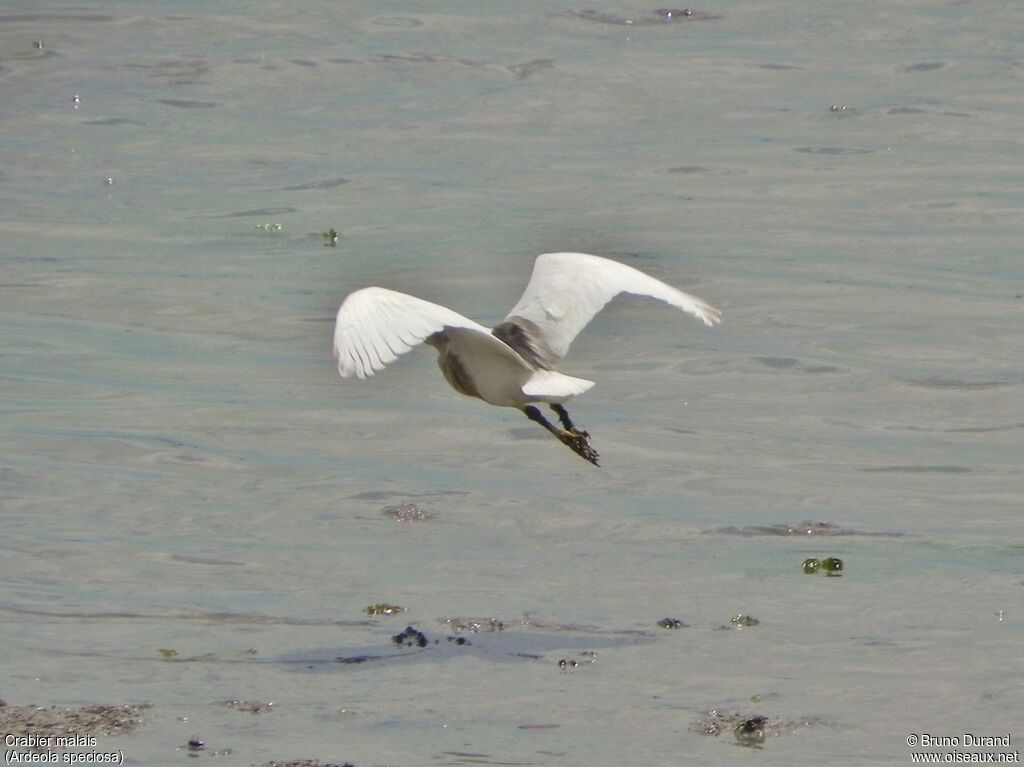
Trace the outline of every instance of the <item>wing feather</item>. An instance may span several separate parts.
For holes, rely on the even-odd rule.
[[[385,303],[378,303],[378,309],[384,316],[384,321],[390,332],[387,338],[389,347],[395,355],[399,355],[420,342],[421,338],[416,334],[408,329],[408,317],[404,323],[401,313]]]
[[[528,319],[539,327],[550,349],[560,357],[564,357],[575,337],[606,304],[618,295],[624,293],[655,298],[678,308],[712,327],[720,321],[719,311],[701,299],[677,289],[625,264],[592,255],[579,253],[550,253],[538,256],[528,285],[507,319],[513,321],[516,316]]]
[[[375,370],[370,354],[367,348],[365,332],[352,336],[352,345],[356,355],[360,362],[364,370]],[[366,325],[365,304],[361,303],[357,305],[358,314],[356,318],[359,327],[365,329]]]
[[[370,359],[371,367],[375,370],[380,369],[398,357],[393,351],[388,338],[394,335],[388,329],[392,322],[374,322],[372,318],[368,316],[364,310],[361,326],[365,334],[361,339]]]
[[[369,287],[354,292],[345,299],[338,311],[334,339],[334,354],[337,359],[339,372],[344,377],[356,376],[362,378],[370,376],[433,334],[448,328],[464,328],[488,334],[488,329],[445,307],[399,292],[377,287]]]

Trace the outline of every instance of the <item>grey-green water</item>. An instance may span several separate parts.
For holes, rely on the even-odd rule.
[[[753,757],[766,764],[907,764],[909,735],[1018,735],[1022,705],[1024,279],[1023,7],[1015,3],[717,2],[666,22],[644,3],[147,2],[7,3],[0,14],[0,625],[4,701],[11,705],[153,704],[135,734],[100,738],[135,764],[180,764],[194,735],[227,766],[303,757],[358,765],[483,764],[578,765],[720,764]],[[601,470],[587,465],[519,415],[461,398],[444,385],[429,350],[414,352],[369,382],[341,381],[329,357],[333,314],[347,291],[373,283],[414,293],[487,323],[500,320],[524,286],[535,254],[576,249],[621,259],[720,306],[724,324],[711,331],[663,307],[628,301],[609,306],[576,342],[563,369],[599,383],[570,408],[603,456]],[[750,753],[691,727],[711,707],[812,724]],[[396,652],[389,638],[410,623],[444,645],[413,656],[338,665],[329,658]],[[458,648],[447,642],[446,616],[501,618],[507,629]],[[775,535],[771,526],[825,520],[857,535]],[[803,575],[805,557],[842,557],[842,578]],[[380,510],[414,502],[434,518],[402,524]],[[271,711],[250,715],[218,701],[274,701]],[[409,612],[370,619],[361,609],[386,600]],[[720,631],[737,612],[756,616],[760,625]],[[673,631],[656,626],[666,616],[690,625]],[[333,227],[344,236],[330,248],[321,233]]]

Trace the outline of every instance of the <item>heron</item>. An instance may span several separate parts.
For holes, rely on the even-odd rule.
[[[438,352],[438,364],[449,386],[464,395],[478,398],[493,406],[517,408],[584,459],[597,466],[599,457],[588,432],[575,426],[564,403],[594,386],[593,381],[564,374],[555,369],[578,334],[607,303],[622,293],[657,299],[697,318],[710,328],[720,322],[720,312],[708,303],[625,264],[591,254],[563,252],[538,255],[525,292],[502,322],[490,329],[446,307],[407,294],[380,287],[365,287],[349,294],[338,309],[334,337],[334,352],[341,377],[367,378],[422,342],[432,346]],[[554,426],[536,405],[548,404],[562,427]]]

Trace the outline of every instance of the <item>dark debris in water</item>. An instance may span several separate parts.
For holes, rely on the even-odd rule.
[[[324,245],[330,247],[336,247],[338,241],[341,235],[332,227],[321,233],[322,238],[325,240]]]
[[[745,526],[741,527],[731,526],[722,527],[704,531],[705,534],[719,534],[738,535],[748,537],[762,536],[789,537],[822,537],[831,536],[835,537],[846,536],[877,537],[902,537],[904,533],[892,532],[872,532],[851,528],[846,528],[833,523],[822,521],[804,521],[794,524],[780,524]]]
[[[765,729],[768,722],[767,717],[761,716],[754,716],[737,724],[733,730],[736,739],[739,744],[749,746],[754,746],[759,745],[764,742],[766,736]]]
[[[449,633],[430,634],[412,625],[396,634],[389,635],[387,648],[380,643],[353,648],[322,648],[287,654],[270,661],[288,664],[297,670],[314,671],[332,667],[382,663],[450,660],[468,654],[485,661],[508,662],[556,660],[568,650],[576,651],[577,663],[594,661],[598,650],[630,646],[653,641],[653,635],[639,631],[605,631],[574,627],[538,627],[524,623],[515,623],[501,629],[505,624],[496,620],[481,622],[479,630],[466,629]]]
[[[410,625],[406,627],[403,631],[393,636],[391,641],[400,646],[425,648],[428,644],[428,640],[425,634]]]
[[[722,709],[712,709],[691,724],[690,731],[708,736],[718,737],[724,733],[731,733],[738,745],[760,748],[766,739],[795,733],[808,728],[822,725],[823,721],[816,717],[807,717],[797,720],[784,720],[759,714],[753,714]]]
[[[87,733],[91,735],[114,735],[130,733],[143,723],[145,711],[149,708],[149,704],[116,706],[104,705],[93,705],[77,707],[0,706],[0,732],[16,736],[26,735],[55,737],[75,733]]]
[[[834,557],[830,557],[821,560],[814,558],[805,559],[802,564],[803,570],[805,574],[823,573],[827,576],[837,577],[841,576],[844,565],[841,559]]]
[[[430,640],[425,633],[416,629],[410,625],[406,629],[392,637],[392,641],[396,644],[403,647],[410,647],[425,648],[432,644],[437,646],[441,640],[437,639]],[[447,642],[457,646],[464,646],[472,644],[466,637],[460,636],[449,635],[445,638]]]
[[[689,625],[678,619],[672,618],[664,618],[659,620],[657,625],[664,629],[677,629],[685,627]]]

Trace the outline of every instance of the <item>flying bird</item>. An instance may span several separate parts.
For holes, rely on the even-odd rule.
[[[610,300],[622,293],[655,298],[692,315],[710,327],[720,322],[720,312],[701,299],[681,291],[625,264],[593,255],[578,253],[549,253],[538,256],[526,290],[505,319],[491,330],[445,307],[403,293],[379,287],[367,287],[351,293],[338,309],[333,350],[341,377],[367,378],[421,342],[437,349],[439,366],[447,382],[457,391],[496,406],[517,408],[587,461],[598,465],[598,452],[590,445],[590,433],[575,427],[563,403],[591,388],[595,382],[562,374],[555,369],[578,334]],[[548,404],[563,428],[554,426],[534,403]]]

